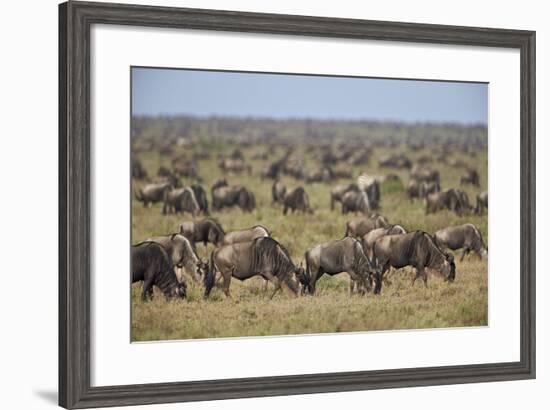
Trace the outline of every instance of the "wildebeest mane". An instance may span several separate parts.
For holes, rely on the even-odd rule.
[[[163,293],[168,296],[171,294],[172,290],[176,288],[179,284],[176,277],[171,260],[164,246],[154,241],[144,241],[132,246],[135,248],[143,247],[146,249],[152,246],[162,253],[162,258],[155,258],[152,262],[150,256],[150,255],[143,252],[139,252],[135,255],[138,263],[143,269],[147,269],[151,263],[155,263],[154,269],[156,273],[154,281],[155,285],[160,288]]]
[[[277,276],[281,274],[286,275],[289,273],[294,271],[295,267],[290,258],[290,255],[286,249],[276,241],[269,237],[262,237],[254,240],[252,244],[252,254],[250,262],[250,271],[260,273],[261,271],[266,265],[270,267],[274,275]],[[281,277],[278,279],[286,279],[286,277]]]

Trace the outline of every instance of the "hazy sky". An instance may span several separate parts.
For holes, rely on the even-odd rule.
[[[199,116],[223,116],[292,118],[393,120],[409,122],[457,122],[465,124],[478,123],[487,124],[488,96],[488,84],[406,80],[267,74],[140,68],[132,68],[132,102],[134,115],[166,115],[183,114]]]

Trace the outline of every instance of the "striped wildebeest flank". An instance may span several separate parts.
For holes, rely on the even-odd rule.
[[[357,214],[358,213],[368,214],[371,209],[368,196],[366,192],[362,190],[357,191],[349,191],[344,194],[341,201],[342,207],[342,214],[353,213]]]
[[[394,235],[403,234],[407,233],[405,229],[400,225],[389,225],[382,228],[378,228],[374,229],[366,234],[362,238],[362,243],[365,254],[371,258],[372,258],[372,249],[376,240],[383,236],[390,235]]]
[[[374,214],[369,217],[363,217],[352,220],[347,222],[346,225],[345,236],[361,238],[373,229],[385,227],[389,224],[387,219],[383,215]]]
[[[279,178],[278,178],[274,180],[272,187],[272,204],[279,203],[283,203],[285,195],[287,190],[285,186],[280,180]]]
[[[225,236],[225,232],[219,222],[212,218],[208,218],[197,221],[186,221],[179,225],[179,233],[184,236],[190,241],[194,248],[196,248],[196,243],[202,242],[206,248],[208,242],[212,243],[215,247],[221,246]]]
[[[424,199],[427,195],[433,193],[440,192],[440,186],[438,181],[419,181],[415,179],[411,179],[408,183],[406,190],[406,192],[411,202],[416,198],[420,199]]]
[[[390,235],[384,236],[376,240],[373,249],[373,258],[375,262],[381,269],[381,278],[382,280],[385,272],[391,267],[398,269],[408,266],[413,266],[416,270],[416,274],[412,281],[413,286],[417,278],[421,277],[427,287],[427,268],[438,271],[444,276],[445,280],[452,282],[455,279],[456,269],[453,256],[441,249],[430,235],[422,231],[416,231],[411,233],[396,235]],[[380,293],[383,281],[381,280],[376,283],[375,293]]]
[[[323,274],[327,274],[332,276],[346,271],[350,277],[350,296],[353,292],[356,285],[359,293],[363,294],[372,288],[372,283],[378,281],[379,273],[376,268],[365,254],[359,241],[355,238],[347,237],[340,240],[335,240],[320,244],[305,252],[306,270],[306,276],[309,280],[309,293],[313,295],[316,290],[316,283]]]
[[[192,185],[191,186],[191,190],[192,188],[196,200],[200,210],[204,215],[209,215],[208,200],[206,192],[200,184],[196,183]]]
[[[461,176],[460,180],[460,184],[462,185],[466,184],[470,184],[476,187],[480,187],[480,178],[478,173],[475,169],[469,168],[468,168],[465,175]]]
[[[299,186],[290,190],[285,194],[283,202],[283,215],[286,215],[289,209],[290,209],[293,214],[296,211],[300,211],[304,213],[308,213],[313,214],[313,210],[310,206],[309,197],[303,186]]]
[[[147,241],[152,241],[158,243],[163,246],[172,260],[172,264],[176,267],[176,274],[180,282],[184,281],[181,270],[183,267],[196,283],[199,283],[206,272],[208,265],[199,258],[195,250],[189,240],[184,236],[175,232],[174,234],[149,238]]]
[[[300,295],[300,284],[307,286],[308,282],[303,268],[295,265],[286,249],[271,237],[260,237],[251,242],[237,243],[220,247],[211,253],[209,269],[204,281],[205,287],[204,297],[208,298],[215,282],[216,273],[220,273],[223,280],[223,290],[226,296],[230,298],[230,287],[231,277],[243,281],[252,277],[259,276],[273,283],[275,288],[271,298],[282,288],[288,291],[295,296]]]
[[[481,234],[478,228],[474,225],[470,223],[460,225],[447,227],[435,232],[434,237],[437,244],[439,246],[443,249],[450,249],[452,250],[463,249],[460,261],[463,261],[464,257],[472,251],[476,252],[480,259],[487,259],[487,247],[484,242]]]
[[[146,241],[132,246],[131,257],[132,283],[143,281],[143,288],[141,297],[143,301],[152,298],[153,294],[153,285],[161,290],[167,299],[178,297],[181,298],[186,298],[186,283],[178,281],[173,268],[172,260],[163,246],[156,242],[150,241]]]
[[[200,207],[197,201],[193,190],[189,187],[183,187],[170,190],[165,192],[164,205],[162,210],[163,214],[172,213],[182,213],[189,212],[194,218],[200,211]]]
[[[150,183],[139,189],[135,191],[135,198],[139,201],[143,203],[144,207],[146,207],[152,204],[162,202],[164,201],[166,192],[171,190],[172,186],[170,182],[163,182],[159,183]]]
[[[229,245],[237,243],[250,242],[257,238],[263,237],[267,237],[271,236],[270,231],[266,228],[260,225],[257,225],[250,228],[230,232],[226,233],[223,241],[222,242],[222,246]]]
[[[334,211],[336,202],[341,202],[344,195],[348,192],[359,192],[359,187],[355,184],[347,184],[345,185],[337,185],[332,188],[330,192],[330,209]]]
[[[366,173],[363,173],[358,177],[357,182],[360,190],[366,193],[368,200],[368,206],[369,210],[378,210],[381,196],[380,189],[380,184],[376,177],[367,175]]]

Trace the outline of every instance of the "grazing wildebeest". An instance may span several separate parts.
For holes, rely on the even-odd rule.
[[[334,179],[334,173],[331,167],[326,166],[321,169],[313,171],[307,172],[305,179],[307,183],[322,182],[328,182]]]
[[[448,209],[454,212],[460,216],[471,209],[468,198],[465,192],[457,189],[448,189],[450,190],[432,193],[426,196],[426,214],[433,213],[442,209]]]
[[[389,225],[385,227],[373,229],[362,237],[362,243],[364,251],[366,255],[372,258],[373,253],[372,249],[377,239],[383,236],[390,235],[394,235],[403,234],[407,233],[405,229],[400,225]]]
[[[200,207],[195,197],[194,192],[191,188],[187,187],[169,190],[165,192],[164,205],[162,210],[163,214],[172,213],[182,213],[187,212],[191,213],[194,218],[200,210]]]
[[[293,214],[296,211],[306,212],[309,213],[313,213],[311,206],[310,208],[309,198],[306,191],[303,187],[300,186],[295,188],[288,191],[285,195],[283,202],[283,215],[286,215],[289,209],[290,209]]]
[[[338,185],[332,188],[330,192],[330,206],[331,210],[334,210],[336,202],[341,202],[344,195],[348,192],[359,192],[359,187],[355,184],[349,184],[345,185]]]
[[[434,234],[435,242],[443,249],[457,250],[462,248],[463,250],[460,261],[463,261],[464,257],[472,251],[476,252],[481,260],[487,258],[487,248],[484,242],[481,234],[478,228],[474,224],[469,223],[458,226],[452,226],[439,230]]]
[[[411,233],[396,235],[389,235],[379,238],[375,243],[373,249],[373,259],[377,266],[381,267],[381,277],[391,267],[398,269],[408,266],[413,266],[416,270],[416,274],[412,281],[413,286],[417,278],[421,277],[427,287],[427,275],[426,268],[436,270],[443,274],[444,279],[452,282],[455,278],[456,270],[453,256],[445,252],[438,246],[430,235],[422,231],[416,231]],[[376,284],[375,293],[381,292],[382,280],[378,280]]]
[[[331,276],[344,272],[348,273],[350,277],[350,295],[356,285],[361,294],[371,289],[373,280],[377,280],[377,274],[374,267],[371,262],[365,254],[359,241],[355,238],[347,237],[340,240],[334,240],[316,246],[305,253],[306,269],[306,276],[309,280],[309,293],[315,294],[316,282],[325,273]]]
[[[435,181],[425,182],[427,181],[419,181],[415,179],[411,179],[408,184],[406,192],[412,202],[414,198],[423,199],[429,194],[432,193],[440,192],[440,187],[439,182]]]
[[[220,246],[225,237],[225,233],[221,225],[216,220],[209,218],[196,221],[186,221],[179,225],[179,233],[186,237],[195,248],[197,243],[203,242],[204,246],[207,246],[208,241],[217,247]]]
[[[208,201],[206,192],[203,187],[199,184],[193,184],[191,187],[195,196],[195,198],[199,206],[200,210],[204,215],[208,215],[209,214],[208,205]]]
[[[396,155],[392,155],[384,157],[379,160],[379,167],[387,167],[401,169],[399,168],[410,169],[412,166],[412,161],[408,158],[402,154],[398,154]]]
[[[488,193],[489,192],[485,191],[477,195],[476,199],[476,203],[475,212],[480,215],[483,211],[483,209],[488,209]]]
[[[186,298],[186,286],[184,282],[179,282],[174,271],[170,257],[162,245],[151,241],[147,241],[132,246],[131,257],[132,283],[144,281],[141,299],[145,301],[153,296],[153,286],[158,287],[168,299],[175,297]]]
[[[471,184],[477,187],[479,187],[480,183],[479,180],[480,178],[478,172],[474,169],[469,168],[471,169],[467,169],[466,174],[466,175],[461,176],[460,181],[460,185],[467,184]]]
[[[173,169],[175,174],[184,177],[196,179],[200,179],[198,170],[198,166],[195,162],[191,161],[192,162],[186,161],[184,162],[180,160],[173,162]]]
[[[250,242],[257,238],[262,237],[269,237],[270,233],[266,228],[260,225],[257,225],[250,228],[230,232],[226,233],[223,241],[222,242],[222,246],[238,243],[246,242]]]
[[[373,215],[367,218],[365,217],[352,220],[347,222],[346,225],[345,236],[361,238],[366,234],[372,230],[378,228],[386,227],[389,224],[386,218],[380,215]]]
[[[240,185],[230,186],[225,179],[216,181],[216,182],[212,187],[212,205],[213,209],[218,210],[227,207],[237,206],[245,212],[251,212],[255,207],[256,203],[254,194],[245,187]]]
[[[367,175],[366,173],[362,173],[358,178],[358,184],[359,188],[367,194],[368,200],[368,205],[370,210],[375,210],[379,208],[380,196],[380,183],[375,177]]]
[[[137,200],[143,203],[144,207],[146,207],[154,203],[163,202],[165,197],[165,193],[171,189],[172,185],[168,182],[164,182],[162,183],[151,183],[146,185],[142,188],[135,191],[135,196]]]
[[[282,182],[278,179],[276,179],[273,184],[272,187],[272,203],[281,203],[285,200],[284,199],[286,192],[286,188]]]
[[[207,264],[201,261],[189,240],[185,236],[175,233],[174,234],[149,238],[147,241],[152,241],[161,244],[172,259],[172,263],[176,268],[176,275],[179,281],[183,282],[183,277],[180,269],[185,268],[189,274],[191,274],[194,281],[198,283],[206,272]]]
[[[366,192],[362,190],[358,191],[350,191],[344,194],[341,201],[342,205],[342,214],[346,214],[351,212],[356,213],[360,212],[364,214],[368,214],[370,210],[370,205],[368,196]]]
[[[240,158],[224,158],[226,159],[221,159],[218,165],[223,172],[241,173],[245,171],[250,175],[252,171],[251,165],[246,164],[244,160]]]
[[[209,296],[210,292],[214,285],[216,273],[220,271],[223,281],[223,290],[227,297],[230,297],[230,282],[232,277],[242,281],[255,276],[259,276],[274,283],[275,289],[271,297],[282,287],[290,291],[297,297],[300,292],[300,286],[297,279],[306,287],[308,283],[304,270],[294,264],[287,250],[275,240],[269,237],[261,237],[250,242],[238,243],[221,247],[213,251],[211,255],[208,273],[205,278],[205,299]]]

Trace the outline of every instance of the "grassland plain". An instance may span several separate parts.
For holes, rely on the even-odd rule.
[[[188,300],[166,301],[158,292],[151,302],[143,303],[140,299],[141,284],[132,285],[132,341],[138,341],[222,337],[230,337],[380,330],[476,326],[488,325],[488,264],[472,254],[460,263],[457,251],[457,278],[451,285],[435,274],[430,275],[427,289],[419,282],[411,288],[412,268],[406,268],[392,274],[390,285],[384,287],[381,295],[348,296],[348,274],[340,274],[334,277],[324,276],[318,283],[316,296],[295,298],[280,292],[271,301],[263,288],[263,280],[256,278],[243,282],[231,281],[232,299],[228,299],[216,288],[207,302],[202,299],[202,288],[189,281]],[[289,177],[281,179],[287,187],[304,185],[315,213],[282,215],[282,208],[271,203],[271,179],[260,179],[260,171],[268,161],[250,159],[253,154],[267,147],[239,147],[253,168],[252,175],[225,175],[230,184],[243,184],[254,191],[258,207],[251,213],[243,213],[237,208],[212,213],[227,232],[260,224],[271,230],[273,237],[287,247],[295,263],[303,261],[305,251],[320,243],[344,237],[345,222],[355,217],[341,214],[340,209],[330,210],[329,191],[334,184],[352,182],[341,180],[331,184],[321,183],[306,184]],[[432,233],[447,226],[471,222],[479,228],[485,241],[489,245],[487,215],[468,215],[461,217],[447,210],[425,216],[425,207],[420,201],[412,202],[407,198],[401,181],[382,184],[381,213],[392,223],[399,223],[409,231],[419,229]],[[134,200],[132,204],[132,242],[136,243],[154,235],[174,233],[181,222],[191,219],[190,215],[162,215],[160,203],[148,208]],[[405,185],[408,180],[408,171],[397,171],[378,168],[378,158],[388,153],[404,153],[413,160],[421,155],[430,155],[430,149],[411,150],[405,144],[394,148],[376,147],[369,165],[351,167],[355,178],[363,171],[373,175],[397,173]],[[217,165],[217,153],[230,153],[236,146],[220,144],[208,147],[212,159],[199,161],[199,172],[210,199],[210,185],[222,175]],[[478,193],[487,189],[487,153],[480,150],[476,155],[453,153],[451,157],[462,160],[479,171],[481,187],[463,186],[472,203]],[[159,165],[170,166],[170,158],[155,151],[139,152],[139,158],[150,176],[155,175]],[[458,187],[463,170],[435,162],[433,166],[440,171],[442,189]],[[205,260],[213,247],[198,246],[199,255]],[[283,155],[283,150],[271,149],[269,162]],[[176,147],[176,154],[191,154],[183,147]],[[315,168],[314,161],[306,156],[308,166]],[[134,188],[140,186],[140,182],[133,181]],[[183,179],[185,185],[194,181]]]

